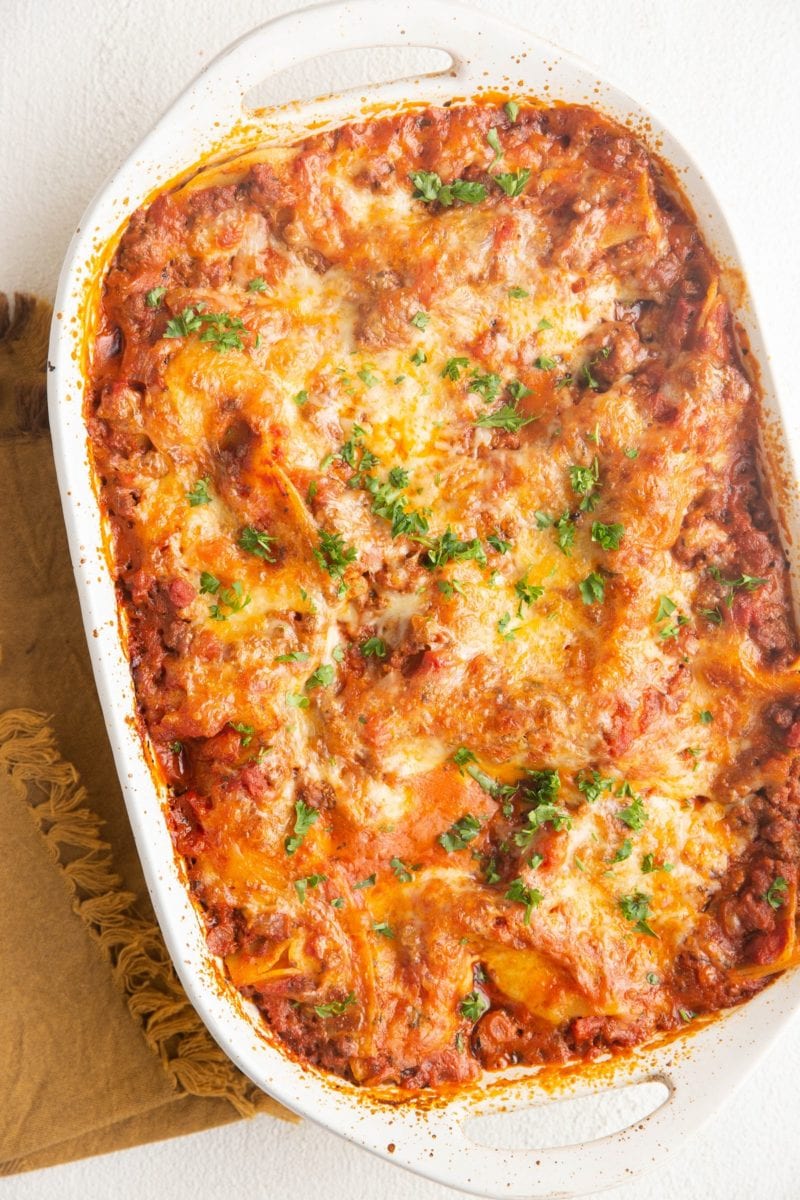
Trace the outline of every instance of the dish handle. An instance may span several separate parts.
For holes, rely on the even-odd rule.
[[[211,124],[218,130],[230,128],[244,117],[243,101],[247,94],[275,74],[336,51],[410,47],[441,50],[449,55],[452,65],[439,73],[449,92],[455,83],[464,88],[481,86],[486,57],[494,57],[502,42],[506,60],[512,48],[519,52],[523,31],[454,0],[426,0],[422,8],[413,0],[334,0],[281,15],[248,32],[209,63],[170,109],[170,124],[174,123],[179,109],[190,125]],[[398,98],[409,95],[409,79],[397,80]],[[427,90],[430,94],[431,79],[428,75]]]
[[[434,1172],[443,1184],[477,1194],[532,1200],[559,1200],[591,1194],[629,1181],[662,1162],[689,1136],[684,1105],[676,1102],[679,1086],[669,1071],[646,1072],[603,1089],[587,1088],[562,1096],[548,1096],[532,1102],[530,1098],[456,1111],[450,1107],[425,1113],[429,1155],[436,1160]],[[505,1124],[526,1110],[563,1105],[562,1127],[567,1126],[570,1105],[590,1097],[602,1104],[606,1097],[612,1109],[618,1108],[619,1092],[647,1084],[661,1084],[660,1101],[651,1097],[642,1116],[622,1116],[611,1124],[624,1124],[614,1132],[588,1140],[545,1148],[502,1148],[491,1143],[491,1135],[479,1141],[469,1134],[469,1125],[477,1117],[503,1111]],[[419,1145],[412,1152],[412,1157],[419,1155]],[[426,1173],[434,1174],[432,1162]]]

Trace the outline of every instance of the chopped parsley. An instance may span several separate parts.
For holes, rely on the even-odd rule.
[[[422,559],[422,565],[431,570],[439,568],[451,561],[458,561],[475,560],[482,566],[486,566],[486,556],[485,551],[480,541],[477,537],[468,542],[460,540],[449,527],[439,538],[432,539],[432,543]]]
[[[623,861],[630,857],[633,847],[632,842],[630,838],[626,838],[618,848],[612,860],[612,863]]]
[[[265,281],[262,277],[258,276],[250,280],[247,285],[247,291],[256,293],[263,292],[267,286]]]
[[[395,935],[389,924],[386,922],[377,922],[373,924],[373,931],[379,935],[389,939],[394,939]]]
[[[490,1007],[489,1002],[484,993],[474,990],[464,997],[460,1003],[459,1008],[461,1014],[472,1022],[477,1022],[479,1019]]]
[[[428,314],[421,310],[415,313],[410,319],[410,323],[417,328],[421,330],[425,329],[429,323],[431,318]]]
[[[173,740],[175,741],[170,742],[168,747],[171,752],[176,755],[180,755],[183,751],[184,747],[182,742],[178,740]]]
[[[649,853],[644,855],[641,861],[641,872],[645,874],[660,872],[670,873],[673,869],[673,865],[669,863],[656,863],[653,853]]]
[[[486,136],[486,141],[493,151],[495,156],[494,161],[496,161],[503,156],[503,150],[500,142],[497,128],[491,127]]]
[[[413,881],[413,875],[410,869],[397,857],[390,858],[390,866],[398,880],[402,883],[409,883]]]
[[[486,539],[488,544],[500,554],[504,555],[511,549],[512,543],[502,538],[499,533],[495,532]]]
[[[774,879],[769,888],[763,897],[770,906],[776,911],[786,903],[788,888],[788,883],[786,879],[779,875]]]
[[[460,372],[468,367],[469,363],[468,358],[462,357],[451,357],[445,364],[440,374],[442,378],[446,378],[455,381],[460,380]]]
[[[531,605],[544,594],[544,587],[529,584],[527,580],[527,573],[515,583],[515,591],[519,601],[518,612],[517,614],[521,619],[524,605]]]
[[[624,534],[624,526],[618,523],[606,524],[596,521],[592,523],[591,534],[591,539],[606,550],[618,550]]]
[[[366,640],[360,647],[362,655],[366,657],[386,658],[387,650],[386,644],[383,639],[373,636]]]
[[[502,386],[502,380],[498,374],[491,372],[482,372],[476,369],[471,372],[468,387],[469,391],[481,396],[485,403],[490,403],[497,397]]]
[[[495,182],[507,196],[513,198],[519,196],[529,181],[532,171],[528,168],[523,168],[513,172],[501,173],[493,176]]]
[[[147,307],[154,309],[159,308],[166,292],[166,287],[161,286],[149,290],[146,294],[145,300]]]
[[[316,887],[327,880],[327,876],[323,874],[313,874],[306,877],[298,879],[294,881],[294,886],[301,904],[305,903],[306,894],[308,889],[312,889]]]
[[[554,370],[557,366],[557,360],[551,357],[542,355],[537,357],[534,361],[534,365],[538,370],[545,371]]]
[[[440,176],[434,172],[419,171],[411,173],[409,177],[414,187],[412,198],[428,203],[437,201],[444,207],[449,207],[456,201],[473,205],[483,202],[486,198],[486,187],[481,183],[461,179],[457,179],[444,184]]]
[[[353,546],[348,547],[344,545],[342,534],[319,530],[320,545],[312,551],[315,558],[319,564],[331,577],[342,581],[346,567],[357,559],[357,550]]]
[[[508,100],[503,107],[508,119],[511,124],[515,124],[519,111],[519,106],[514,100]]]
[[[304,651],[295,651],[277,656],[273,659],[274,662],[279,663],[287,663],[308,661],[309,653]]]
[[[374,886],[376,882],[376,874],[374,873],[352,886],[354,890],[362,890]]]
[[[471,814],[467,813],[452,824],[448,830],[440,835],[437,840],[447,853],[451,853],[465,849],[480,833],[481,825],[480,820]]]
[[[616,815],[626,826],[635,832],[637,832],[643,828],[648,818],[648,814],[644,807],[641,796],[632,794],[631,804],[619,810]]]
[[[334,1016],[338,1016],[345,1012],[350,1006],[356,1003],[355,995],[352,992],[347,995],[344,1000],[336,1001],[331,1001],[324,1004],[314,1006],[314,1010],[317,1016],[323,1019],[327,1019]]]
[[[721,625],[723,621],[723,616],[718,607],[711,609],[706,609],[702,608],[697,611],[711,624],[717,625]]]
[[[602,777],[599,771],[593,768],[590,772],[581,771],[576,778],[576,785],[578,789],[589,803],[593,803],[606,791],[610,791],[613,786],[613,779]]]
[[[508,294],[511,298],[518,299],[529,298],[530,293],[520,286],[515,286],[508,289]]]
[[[297,407],[301,407],[308,402],[309,396],[306,389],[299,390],[293,398],[293,402]]]
[[[555,522],[556,538],[557,544],[566,557],[570,557],[575,540],[576,528],[568,512],[566,512]]]
[[[513,433],[518,432],[521,428],[537,419],[533,416],[524,417],[517,410],[516,401],[512,404],[506,403],[493,412],[481,414],[476,421],[475,425],[482,428],[498,428]]]
[[[319,811],[305,803],[302,799],[298,799],[294,804],[295,814],[292,835],[286,837],[284,844],[287,855],[293,855],[301,845],[307,833],[319,818]]]
[[[321,664],[308,678],[304,685],[305,691],[311,691],[317,688],[329,686],[333,681],[335,677],[335,668],[329,664]]]
[[[240,734],[240,743],[242,747],[247,747],[250,743],[255,732],[254,727],[246,723],[230,722],[231,728]]]
[[[522,878],[518,877],[511,882],[505,894],[506,899],[523,904],[525,908],[523,923],[529,925],[533,908],[538,907],[544,898],[542,893],[537,888],[532,888],[525,884]]]
[[[204,476],[198,480],[190,491],[185,494],[191,508],[211,503],[213,498],[208,491],[211,481],[210,476]]]
[[[216,596],[218,603],[213,605],[209,609],[209,613],[212,619],[220,621],[227,621],[228,615],[239,612],[252,602],[249,595],[245,596],[241,582],[237,581],[226,587],[210,572],[202,571],[200,579],[200,593]],[[222,612],[226,607],[230,612]]]
[[[507,612],[497,621],[497,629],[505,641],[513,641],[520,626],[509,628],[511,620],[511,614]]]
[[[428,362],[427,356],[424,350],[418,347],[410,357],[410,361],[415,365],[421,365]]]
[[[276,539],[263,530],[259,530],[253,526],[245,526],[240,535],[238,542],[239,547],[245,551],[268,562],[275,562],[275,558],[270,549],[271,545]]]
[[[678,637],[681,628],[689,623],[689,618],[679,612],[674,620],[670,620],[677,611],[677,605],[667,595],[660,595],[655,622],[668,622],[661,625],[658,631],[659,638],[664,641]]]
[[[603,604],[605,597],[605,582],[602,576],[595,572],[591,572],[586,578],[579,583],[579,590],[584,605]]]
[[[619,897],[618,904],[623,915],[626,919],[634,924],[634,929],[638,932],[651,937],[658,937],[648,922],[650,911],[651,897],[639,891],[632,894]]]
[[[303,708],[307,708],[310,706],[310,702],[307,696],[296,693],[288,693],[286,697],[286,702],[289,707]]]
[[[596,454],[590,466],[572,465],[569,469],[570,482],[574,492],[582,497],[580,507],[582,511],[593,511],[599,499],[598,495],[599,485],[599,461]]]
[[[698,714],[698,718],[701,724],[707,725],[713,723],[713,717],[712,713],[708,710],[701,710]]]
[[[626,457],[633,460],[637,458],[640,450],[630,447],[626,448],[624,452]]]
[[[366,365],[357,371],[358,378],[368,387],[371,387],[379,383],[379,379],[372,371],[368,365]]]
[[[720,570],[717,566],[710,566],[708,570],[713,579],[725,590],[724,602],[728,608],[732,606],[735,593],[738,589],[750,592],[755,590],[768,582],[766,578],[749,576],[745,573],[734,579],[724,579]]]

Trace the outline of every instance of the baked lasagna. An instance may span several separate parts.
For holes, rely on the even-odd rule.
[[[467,1083],[487,1068],[572,1062],[615,1053],[746,999],[795,959],[800,724],[797,643],[786,560],[757,463],[758,399],[715,262],[671,174],[632,133],[587,106],[545,106],[503,98],[381,116],[207,165],[136,212],[123,230],[97,299],[85,413],[142,726],[169,796],[169,825],[214,956],[291,1056],[360,1084],[415,1089]]]

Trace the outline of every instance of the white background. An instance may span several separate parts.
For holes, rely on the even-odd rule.
[[[657,114],[696,159],[721,200],[740,245],[772,355],[776,381],[786,403],[797,403],[800,326],[800,103],[800,3],[787,0],[539,0],[472,0],[580,54]],[[87,201],[177,93],[213,54],[256,23],[300,4],[250,0],[0,0],[0,290],[23,288],[52,296],[65,247]],[[0,1182],[0,1200],[210,1200],[220,1195],[273,1200],[442,1200],[456,1194],[383,1163],[311,1125],[292,1127],[265,1119]],[[794,1200],[800,1195],[800,1020],[796,1022],[718,1117],[655,1175],[605,1194],[611,1200]],[[425,0],[419,0],[420,32],[425,28]]]

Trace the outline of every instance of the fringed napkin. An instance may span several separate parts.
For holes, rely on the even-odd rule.
[[[257,1112],[288,1118],[289,1114],[248,1082],[214,1043],[181,990],[152,913],[126,817],[93,684],[64,532],[47,428],[44,362],[51,311],[45,302],[17,295],[13,318],[6,297],[0,296],[0,683],[0,872],[1,1053],[0,1175],[31,1169],[209,1127]]]

